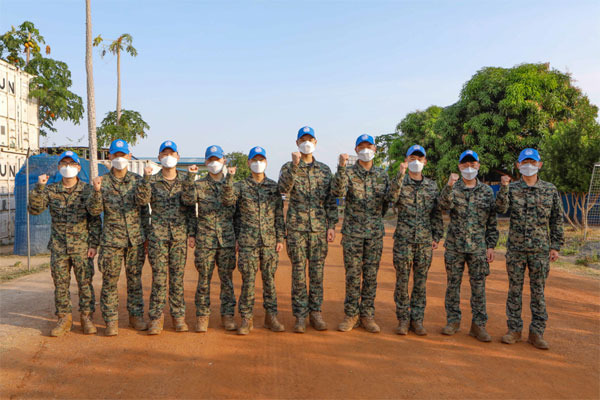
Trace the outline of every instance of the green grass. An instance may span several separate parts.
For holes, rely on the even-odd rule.
[[[25,266],[19,261],[12,266],[10,270],[5,270],[0,273],[0,282],[4,282],[8,281],[24,276],[40,272],[46,270],[50,267],[50,263],[45,263],[34,268],[29,271],[26,266]]]

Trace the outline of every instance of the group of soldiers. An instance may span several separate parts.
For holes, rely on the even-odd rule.
[[[460,176],[453,172],[440,194],[436,183],[421,174],[427,162],[425,149],[419,145],[410,146],[395,178],[372,162],[377,149],[372,135],[360,135],[354,144],[358,162],[348,167],[349,154],[340,154],[336,175],[313,156],[318,141],[311,126],[299,129],[296,142],[299,151],[281,169],[278,182],[266,177],[267,155],[264,147],[253,147],[247,155],[251,176],[234,183],[236,167],[228,166],[221,146],[209,146],[204,157],[209,174],[197,179],[198,166],[190,166],[187,173],[176,170],[179,157],[177,146],[172,140],[161,144],[158,156],[163,169],[155,174],[146,166],[143,177],[127,170],[132,155],[125,140],[114,140],[110,147],[111,172],[86,184],[76,178],[81,168],[78,155],[70,150],[60,154],[58,168],[63,180],[46,186],[48,175],[41,175],[29,201],[29,213],[39,214],[49,207],[52,218],[52,232],[49,245],[58,323],[50,334],[57,337],[71,330],[72,316],[69,288],[71,267],[78,282],[81,325],[85,334],[97,333],[92,318],[96,306],[93,287],[94,259],[99,248],[98,268],[102,275],[100,306],[107,336],[118,335],[118,279],[124,263],[127,282],[127,307],[130,327],[156,336],[162,331],[167,297],[175,331],[186,332],[183,278],[188,247],[194,250],[198,281],[195,297],[196,315],[195,332],[206,332],[209,326],[211,277],[216,266],[220,282],[220,311],[223,328],[245,336],[252,330],[256,274],[260,270],[263,285],[264,327],[278,333],[286,330],[278,318],[275,275],[284,241],[292,266],[292,308],[295,319],[294,332],[305,333],[307,323],[320,332],[328,327],[322,316],[324,266],[329,244],[334,241],[338,214],[336,198],[346,199],[341,233],[345,271],[344,319],[337,328],[345,332],[361,326],[372,334],[381,331],[374,318],[377,276],[383,249],[384,217],[390,205],[397,210],[397,225],[394,235],[393,262],[396,273],[395,299],[398,335],[427,335],[423,323],[426,304],[426,283],[433,253],[444,235],[442,211],[449,213],[450,222],[444,243],[447,284],[445,303],[447,322],[441,333],[453,336],[460,328],[460,287],[466,263],[470,280],[472,319],[470,335],[483,342],[492,341],[485,328],[487,320],[485,284],[498,239],[496,213],[509,214],[510,220],[506,260],[509,288],[506,308],[508,331],[501,341],[510,345],[520,340],[523,323],[521,317],[524,270],[529,269],[532,317],[528,341],[539,349],[549,349],[543,336],[547,318],[544,293],[550,262],[556,260],[563,241],[561,200],[555,186],[537,178],[543,162],[535,148],[522,150],[516,163],[522,177],[513,183],[504,175],[496,199],[491,187],[478,180],[479,155],[470,149],[461,154],[458,161]],[[145,322],[141,275],[147,253],[152,269],[149,322]],[[243,282],[237,306],[241,319],[239,327],[234,318],[236,302],[232,277],[237,265]],[[289,200],[286,219],[282,194]],[[409,277],[412,269],[414,283],[409,294]]]

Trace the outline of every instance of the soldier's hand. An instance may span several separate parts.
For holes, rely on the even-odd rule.
[[[237,168],[238,167],[229,167],[227,168],[228,174],[229,174],[233,176],[236,174]]]
[[[38,177],[38,183],[42,185],[44,185],[48,182],[49,176],[45,174],[43,174]]]
[[[195,237],[190,237],[192,236],[188,237],[188,247],[193,248],[195,247]]]
[[[276,244],[276,248],[275,249],[278,254],[283,248],[283,243],[280,242]]]
[[[300,152],[292,152],[292,161],[294,165],[298,165],[300,161],[301,156]]]
[[[235,248],[235,252],[238,253],[239,251],[239,244],[236,240]]]
[[[508,186],[511,181],[511,180],[510,176],[506,175],[503,175],[501,178],[501,185],[504,186]]]
[[[405,174],[408,167],[408,163],[406,162],[402,162],[400,165],[399,169],[399,173],[400,175],[404,175]]]
[[[345,153],[341,154],[340,153],[339,160],[339,166],[345,167],[347,164],[349,157],[349,155]]]
[[[144,169],[144,175],[148,176],[152,175],[153,169],[150,165],[147,165]]]
[[[432,249],[435,250],[438,248],[438,242],[434,241],[432,241]]]
[[[327,241],[329,242],[333,242],[335,238],[335,229],[328,229],[327,232]]]
[[[198,167],[196,165],[192,165],[188,167],[188,172],[192,174],[194,174],[198,173]]]
[[[97,253],[97,249],[95,248],[89,248],[87,253],[87,257],[89,258],[93,258],[95,257]]]
[[[494,249],[490,248],[486,250],[486,258],[488,263],[490,263],[494,261]]]
[[[448,186],[452,187],[458,180],[459,179],[459,175],[455,173],[451,173],[449,178],[448,181]]]
[[[143,243],[144,247],[145,254],[148,254],[148,251],[149,241],[147,240]]]
[[[93,186],[95,191],[99,191],[101,190],[101,186],[103,177],[101,176],[99,176],[93,179]]]
[[[550,249],[550,255],[549,253],[550,261],[552,262],[557,261],[559,257],[559,252],[556,250],[552,249],[551,251]]]

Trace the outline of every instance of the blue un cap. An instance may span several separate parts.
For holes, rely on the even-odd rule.
[[[461,163],[463,160],[464,159],[470,156],[471,157],[476,161],[479,161],[479,158],[477,153],[472,150],[466,150],[460,155],[459,159],[459,163]]]
[[[304,135],[309,135],[313,137],[314,138],[316,138],[313,128],[312,128],[308,126],[303,126],[298,132],[297,139],[299,139]]]
[[[64,158],[69,157],[78,164],[80,164],[80,160],[78,155],[74,152],[69,150],[70,151],[66,151],[60,154],[58,162],[59,164]]]
[[[129,155],[130,151],[127,142],[121,139],[117,139],[113,141],[112,142],[110,146],[109,151],[110,154],[114,154],[118,152],[122,152]]]
[[[421,146],[417,144],[413,145],[407,150],[406,156],[408,157],[416,152],[418,152],[422,153],[423,156],[427,156],[426,155],[425,149]]]
[[[224,152],[223,150],[220,146],[216,145],[212,145],[207,148],[205,154],[205,159],[207,160],[211,157],[216,157],[220,159],[224,157]]]
[[[260,155],[261,155],[266,158],[266,152],[263,147],[257,146],[255,147],[254,147],[250,150],[248,158],[250,160],[254,158],[255,156]]]
[[[367,134],[363,134],[357,138],[355,146],[356,147],[363,142],[367,142],[374,145],[375,143],[374,138],[371,136]]]
[[[537,149],[528,148],[523,150],[522,150],[518,158],[518,162],[521,163],[523,160],[528,159],[532,159],[536,161],[540,161],[541,159]]]
[[[161,144],[159,151],[159,153],[168,148],[169,148],[175,152],[178,152],[176,143],[172,141],[168,140]]]

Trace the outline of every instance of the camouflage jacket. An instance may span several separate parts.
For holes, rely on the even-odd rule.
[[[191,206],[197,205],[198,209],[198,215],[195,221],[195,229],[196,245],[201,248],[226,248],[235,246],[235,232],[233,223],[233,219],[235,211],[235,205],[224,205],[222,199],[222,194],[225,184],[225,180],[216,181],[208,175],[195,181],[195,174],[188,174],[188,178],[184,181],[184,187],[182,197],[184,204]]]
[[[535,185],[529,187],[522,179],[507,186],[502,186],[496,198],[497,213],[508,213],[510,217],[510,224],[507,247],[509,251],[536,252],[545,252],[551,249],[559,250],[564,242],[563,231],[563,214],[561,200],[557,190],[553,184],[538,179]]]
[[[146,234],[149,229],[149,212],[148,205],[138,196],[137,187],[142,182],[142,177],[130,171],[120,180],[115,178],[112,170],[103,177],[100,191],[92,190],[92,194],[88,199],[88,208],[91,214],[98,216],[104,212],[102,246],[113,247],[125,247],[141,245],[147,239]]]
[[[442,212],[439,203],[438,190],[434,181],[425,177],[419,182],[413,181],[408,174],[400,174],[393,180],[390,197],[391,201],[398,208],[397,224],[393,239],[403,243],[418,244],[429,244],[433,241],[439,242],[443,236],[443,225]]]
[[[235,220],[236,237],[240,247],[275,246],[276,243],[283,243],[285,234],[285,224],[283,214],[283,201],[276,182],[266,177],[261,183],[255,182],[251,176],[233,184],[233,175],[228,175],[223,192],[223,204],[228,205],[237,204]]]
[[[446,184],[440,195],[441,208],[449,212],[450,220],[444,245],[447,249],[464,253],[485,253],[486,249],[495,248],[499,237],[497,226],[496,209],[494,195],[491,187],[477,180],[476,186],[468,189],[461,178],[452,187]]]
[[[338,221],[336,198],[331,193],[332,172],[328,166],[315,160],[309,165],[300,159],[299,165],[295,165],[291,162],[286,163],[281,169],[278,183],[280,193],[288,195],[289,200],[286,223],[289,230],[307,232],[321,232],[329,229],[333,229]]]
[[[153,175],[145,176],[141,182],[137,187],[137,195],[140,201],[145,204],[150,203],[151,211],[151,225],[148,234],[148,239],[153,241],[162,240],[186,240],[188,236],[194,236],[195,211],[194,207],[183,204],[182,199],[183,186],[185,179],[185,175],[178,171],[176,178],[169,184],[162,174],[162,171],[159,172]]]
[[[48,249],[54,252],[70,254],[85,252],[90,248],[97,248],[100,243],[100,236],[102,229],[102,223],[99,216],[91,216],[86,207],[86,201],[93,190],[92,186],[79,180],[70,194],[66,191],[62,181],[47,185],[37,184],[34,189],[30,192],[28,209],[31,214],[39,216],[48,206],[52,221],[50,240],[48,244]]]
[[[385,214],[389,205],[389,179],[387,173],[381,168],[374,166],[367,172],[358,162],[349,168],[338,166],[338,170],[334,177],[332,188],[332,194],[336,197],[345,197],[345,207],[342,234],[352,236],[366,238],[378,238],[383,236],[385,232],[382,218]]]

